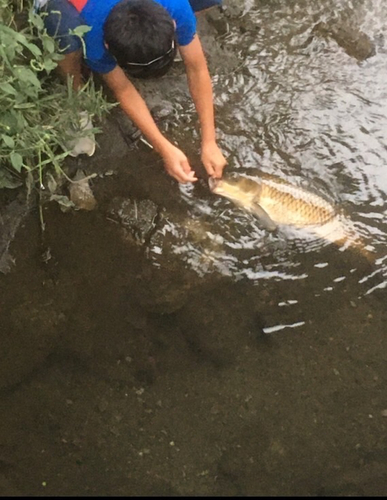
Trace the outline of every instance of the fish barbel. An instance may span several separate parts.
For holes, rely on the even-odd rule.
[[[243,209],[257,216],[264,228],[272,232],[280,225],[286,225],[298,228],[308,228],[316,235],[330,242],[338,244],[346,244],[357,248],[369,260],[373,260],[360,237],[349,220],[337,211],[336,207],[320,196],[304,189],[293,185],[278,178],[266,174],[257,181],[243,177],[235,179],[223,179],[209,178],[209,186],[212,192],[227,198]]]

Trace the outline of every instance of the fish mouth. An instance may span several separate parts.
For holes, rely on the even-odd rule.
[[[216,189],[219,184],[219,183],[221,180],[222,179],[211,177],[209,177],[208,182],[210,190],[213,191]]]

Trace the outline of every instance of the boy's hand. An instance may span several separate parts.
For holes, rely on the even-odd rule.
[[[173,177],[179,182],[184,184],[197,181],[195,173],[191,168],[189,164],[188,160],[185,154],[179,149],[177,147],[171,146],[167,152],[163,152],[162,156],[164,161],[164,165],[167,173]]]
[[[227,162],[220,149],[215,142],[211,142],[202,145],[201,159],[204,166],[207,172],[210,177],[221,178],[223,174],[223,170],[225,167]]]

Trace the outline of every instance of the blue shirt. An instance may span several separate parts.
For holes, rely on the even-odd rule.
[[[111,10],[120,0],[88,0],[85,6],[81,12],[81,15],[86,25],[92,28],[84,37],[86,53],[85,58],[87,65],[94,71],[100,73],[107,73],[113,70],[117,66],[117,62],[105,47],[103,26]],[[165,8],[176,23],[176,36],[178,44],[182,46],[187,45],[193,40],[196,32],[196,18],[190,5],[188,0],[154,0]]]

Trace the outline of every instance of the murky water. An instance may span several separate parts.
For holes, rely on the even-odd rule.
[[[260,171],[274,174],[294,184],[324,195],[345,212],[375,259],[373,267],[365,266],[364,257],[349,247],[335,248],[325,239],[282,226],[276,235],[268,235],[253,216],[247,215],[223,199],[208,197],[201,187],[181,187],[181,194],[187,205],[189,222],[179,226],[170,221],[164,225],[164,250],[158,244],[151,252],[155,262],[161,261],[163,252],[175,252],[202,276],[215,271],[236,279],[246,278],[256,285],[262,280],[273,281],[286,290],[287,282],[291,291],[295,282],[305,298],[318,301],[322,294],[340,294],[344,284],[350,282],[352,296],[355,300],[387,285],[387,259],[385,250],[387,238],[387,138],[385,130],[385,120],[387,109],[387,88],[384,81],[387,68],[385,43],[387,6],[380,1],[347,2],[257,1],[239,3],[226,9],[226,20],[218,40],[235,57],[224,64],[224,59],[213,60],[208,49],[214,83],[218,127],[221,145],[227,152],[229,163],[226,173],[259,178]],[[352,57],[332,39],[312,34],[313,27],[321,20],[333,26],[366,32],[376,47],[376,55],[361,62]],[[190,122],[192,111],[185,110]],[[295,299],[289,290],[289,300]]]
[[[385,389],[387,380],[386,292],[387,284],[387,139],[385,123],[387,114],[387,45],[387,4],[382,0],[320,0],[242,0],[226,2],[225,13],[201,19],[202,39],[213,77],[219,139],[228,157],[227,175],[259,176],[262,171],[319,194],[336,205],[363,240],[372,258],[350,245],[336,245],[314,234],[281,225],[275,234],[263,230],[258,220],[223,198],[211,194],[204,179],[192,186],[178,186],[164,173],[158,157],[143,145],[131,151],[111,124],[99,141],[100,147],[93,158],[73,160],[73,165],[103,174],[112,166],[114,174],[92,180],[99,208],[91,212],[63,213],[51,203],[44,212],[51,259],[42,263],[37,213],[29,218],[10,249],[16,264],[0,281],[1,338],[0,367],[0,493],[7,495],[159,495],[266,496],[386,495],[387,489],[387,406]],[[180,145],[200,171],[196,115],[189,99],[183,69],[176,66],[162,81],[143,85],[148,102],[161,108],[161,127]],[[113,198],[150,201],[162,208],[156,230],[145,244],[137,244],[112,216],[108,207]],[[331,37],[323,37],[312,30],[320,22],[364,31],[375,46],[375,55],[361,62],[349,54]]]

